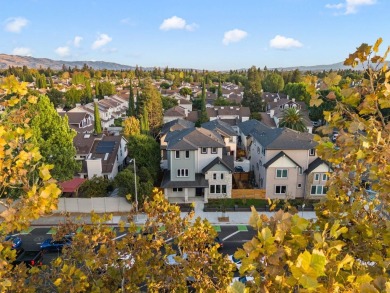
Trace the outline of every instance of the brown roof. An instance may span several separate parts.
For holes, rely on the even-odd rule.
[[[184,117],[186,116],[185,111],[185,109],[179,106],[175,106],[165,111],[164,114],[165,117]]]
[[[91,151],[93,144],[96,140],[101,140],[103,135],[96,135],[81,133],[77,133],[73,140],[73,143],[76,149],[77,154],[80,155],[88,155]]]

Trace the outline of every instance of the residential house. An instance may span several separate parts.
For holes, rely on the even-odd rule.
[[[232,126],[223,121],[219,119],[216,119],[202,124],[201,123],[201,127],[212,131],[215,131],[220,134],[224,142],[226,148],[226,152],[234,158],[236,158],[237,148],[237,134],[234,130]]]
[[[104,135],[95,139],[88,155],[82,163],[82,171],[79,173],[81,178],[86,178],[90,179],[95,176],[109,179],[113,179],[117,174],[121,170],[126,166],[126,158],[128,154],[127,141],[123,136],[104,136]]]
[[[90,113],[86,112],[66,112],[61,110],[57,113],[64,118],[65,114],[68,118],[68,123],[70,127],[70,128],[74,129],[77,133],[92,133],[94,129],[93,121],[93,117]]]
[[[262,112],[261,114],[262,120],[265,124],[271,127],[279,127],[280,120],[283,118],[284,110],[290,108],[294,108],[302,114],[303,122],[307,129],[307,132],[312,133],[313,125],[309,117],[309,113],[307,107],[305,103],[300,101],[296,101],[295,98],[290,99],[288,95],[281,94],[277,93],[263,93],[262,97],[266,104],[266,113]]]
[[[315,175],[312,181],[312,174],[317,173],[324,173],[325,168],[329,172],[330,170],[324,162],[318,160],[315,148],[317,144],[314,140],[312,134],[299,132],[286,128],[268,128],[258,129],[254,128],[249,134],[252,138],[250,154],[251,171],[253,171],[254,180],[257,187],[266,190],[266,196],[269,198],[296,198],[309,197],[312,195],[320,195],[324,190],[318,189],[319,193],[312,194],[308,187],[316,184],[321,185],[327,178]]]
[[[234,169],[233,156],[226,156],[226,150],[224,142],[221,136],[217,132],[202,128],[197,128],[193,127],[167,133],[165,140],[167,143],[166,149],[167,155],[167,169],[165,170],[161,186],[164,190],[165,196],[172,201],[182,200],[186,202],[193,198],[198,197],[207,202],[209,198],[230,197],[232,185],[232,173]]]
[[[165,111],[163,117],[163,121],[164,125],[165,123],[179,119],[184,119],[186,118],[188,114],[188,110],[187,109],[180,106],[175,106]]]
[[[246,158],[250,159],[250,151],[252,140],[252,136],[250,135],[252,131],[257,130],[258,132],[262,132],[267,130],[271,127],[269,127],[262,122],[255,119],[251,119],[243,122],[241,122],[237,125],[239,130],[238,133],[237,143],[237,147],[242,150],[245,150],[246,156]]]

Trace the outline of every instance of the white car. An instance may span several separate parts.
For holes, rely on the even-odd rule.
[[[169,265],[179,265],[183,262],[182,261],[187,259],[187,254],[185,253],[182,255],[172,254],[168,255],[165,261],[166,264]],[[176,259],[181,258],[179,261]]]
[[[233,263],[236,265],[237,270],[239,270],[242,264],[241,260],[234,257],[233,253],[232,255],[228,255],[228,259]]]

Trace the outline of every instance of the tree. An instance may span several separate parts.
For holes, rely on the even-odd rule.
[[[81,102],[82,91],[80,90],[75,89],[77,88],[71,87],[65,94],[65,107],[68,108],[73,108],[77,105],[76,104]]]
[[[175,98],[163,96],[161,97],[162,101],[162,106],[164,110],[165,110],[169,109],[178,105],[178,100],[175,99]]]
[[[102,132],[102,127],[101,123],[100,114],[97,101],[96,103],[95,101],[94,106],[94,132],[97,134],[101,134]]]
[[[217,97],[220,98],[218,97],[222,97],[222,91],[221,82],[219,79],[218,90]]]
[[[47,96],[49,97],[51,103],[53,103],[54,107],[63,106],[64,104],[64,93],[54,88],[52,88],[47,92]]]
[[[100,177],[94,176],[94,177],[83,182],[78,191],[78,197],[85,198],[102,197],[106,197],[112,188],[112,182],[108,179],[103,178],[105,177]]]
[[[83,103],[86,104],[92,102],[93,100],[92,90],[90,82],[87,78],[84,83],[85,87],[82,94],[83,99]]]
[[[131,117],[132,116],[136,116],[135,105],[134,94],[133,89],[132,82],[130,79],[129,94],[129,104],[127,116]]]
[[[199,118],[197,122],[197,125],[199,125],[208,121],[209,121],[206,109],[206,104],[205,81],[203,81],[202,84],[201,102],[200,114]]]
[[[140,133],[140,123],[138,119],[133,116],[130,116],[123,121],[123,133],[126,138],[128,138],[133,135],[139,135]]]
[[[143,113],[140,119],[140,129],[142,134],[148,135],[150,134],[150,130],[148,116],[148,111],[146,107],[143,108]]]
[[[261,76],[259,72],[254,65],[247,72],[248,79],[245,86],[244,91],[243,99],[242,101],[242,105],[250,108],[252,112],[259,112],[263,110],[263,106],[262,93],[261,80]]]
[[[279,123],[279,127],[285,127],[302,132],[308,131],[304,123],[302,114],[295,108],[288,108],[284,110],[283,115]]]
[[[1,205],[0,220],[0,260],[1,265],[0,274],[0,291],[9,291],[11,287],[23,286],[27,272],[27,268],[21,266],[14,270],[11,264],[16,257],[15,251],[11,249],[11,245],[4,241],[5,236],[16,231],[20,231],[29,227],[31,221],[50,213],[57,209],[58,198],[61,192],[56,183],[51,177],[50,172],[53,166],[44,163],[37,144],[33,140],[33,131],[31,127],[31,119],[27,116],[30,105],[37,103],[37,97],[33,96],[26,97],[27,91],[26,83],[20,83],[11,75],[0,80],[0,88],[5,91],[5,95],[0,95],[1,104],[6,108],[0,115],[0,207]]]
[[[284,81],[281,75],[277,73],[270,73],[268,74],[267,74],[262,82],[262,86],[264,90],[264,91],[268,92],[275,93],[282,91],[284,87]]]
[[[186,97],[187,96],[191,96],[192,94],[192,90],[190,88],[186,87],[182,87],[179,92],[180,94],[181,95]]]
[[[161,158],[159,145],[153,137],[146,135],[140,134],[142,135],[136,135],[129,138],[128,146],[129,152],[129,156],[136,159],[137,167],[140,168],[145,167],[149,172],[151,176],[157,180],[157,175],[160,168],[160,162]]]
[[[57,112],[47,96],[40,95],[37,100],[37,104],[30,104],[28,116],[31,118],[31,128],[34,142],[40,146],[40,152],[42,156],[42,161],[48,164],[55,165],[51,173],[54,178],[60,181],[69,180],[80,170],[80,164],[75,160],[76,150],[73,144],[73,139],[76,135],[75,131],[70,129],[67,116],[61,117]]]
[[[247,288],[251,291],[281,292],[386,292],[390,286],[388,275],[390,235],[389,224],[390,200],[390,169],[388,168],[390,143],[390,123],[382,112],[390,107],[389,99],[387,95],[390,78],[389,70],[385,64],[390,47],[382,57],[378,53],[381,38],[372,46],[363,43],[343,64],[355,66],[359,63],[363,65],[367,75],[358,87],[342,90],[342,100],[337,102],[334,111],[325,113],[325,118],[328,124],[322,127],[322,132],[326,134],[331,133],[335,128],[340,131],[336,142],[332,143],[328,136],[316,137],[318,144],[316,149],[320,157],[332,164],[333,171],[328,181],[326,198],[316,206],[317,219],[310,221],[302,218],[292,209],[288,212],[279,211],[271,218],[253,212],[250,222],[258,233],[253,240],[245,244],[234,256],[242,259],[241,274],[252,274],[256,288]],[[311,104],[320,105],[323,101],[317,92],[313,90]],[[367,182],[374,192],[367,193]],[[333,86],[333,82],[328,79],[328,86]],[[313,84],[309,84],[307,88],[312,88]]]
[[[306,90],[306,86],[305,84],[301,82],[302,83],[289,83],[284,87],[283,92],[287,94],[291,98],[297,99],[295,100],[297,101],[301,101],[305,102],[306,105],[309,106],[310,100],[310,95]]]

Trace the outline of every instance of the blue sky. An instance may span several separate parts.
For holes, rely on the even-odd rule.
[[[0,0],[0,53],[21,55],[71,61],[82,60],[105,61],[147,67],[172,67],[217,70],[248,68],[252,66],[273,68],[278,67],[321,65],[341,62],[362,43],[373,44],[378,37],[382,37],[386,46],[390,44],[389,18],[390,0],[244,0],[240,1],[222,0],[137,0],[76,0],[61,1],[55,0]]]

